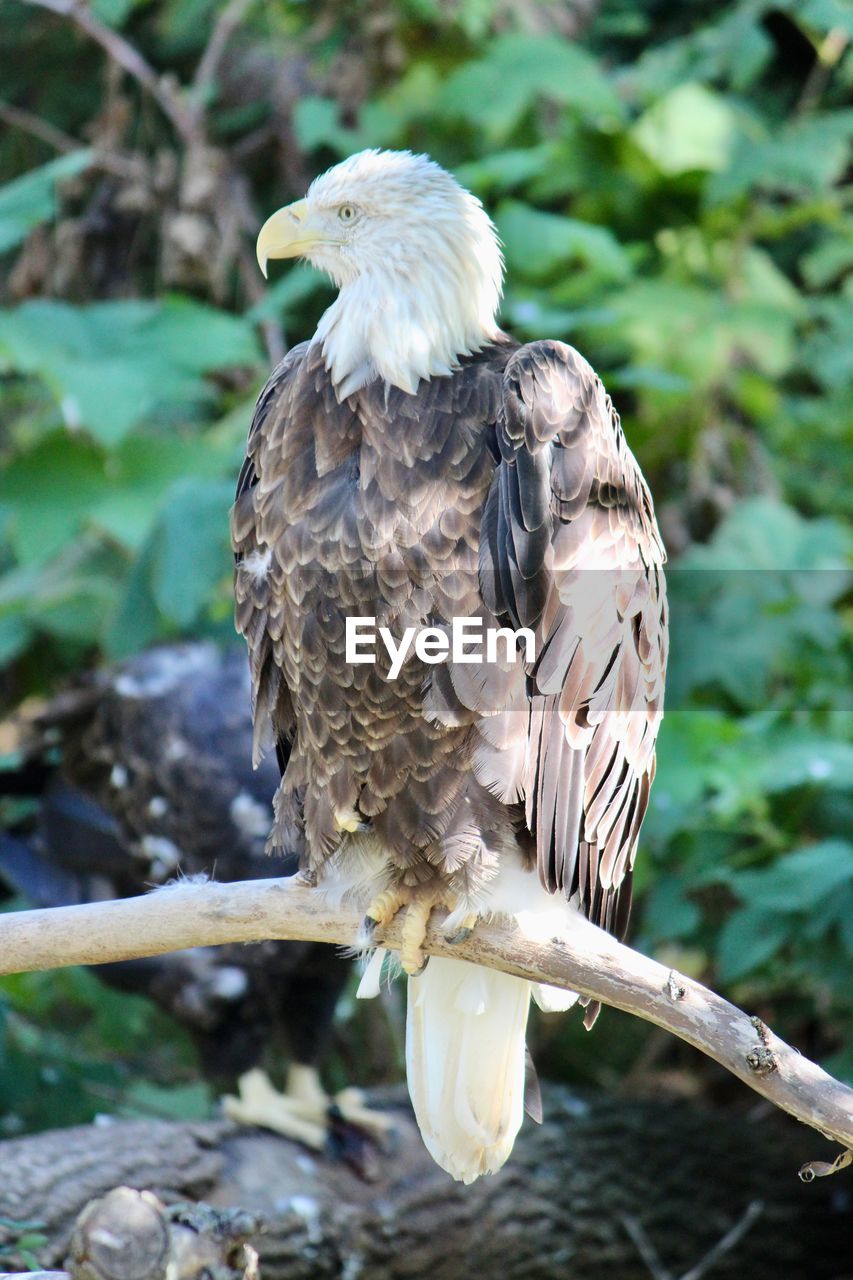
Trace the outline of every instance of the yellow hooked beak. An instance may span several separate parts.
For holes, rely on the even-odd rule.
[[[302,199],[282,208],[268,218],[262,227],[256,243],[257,258],[262,274],[267,278],[267,264],[270,259],[284,259],[303,255],[316,245],[331,238],[312,219],[307,200]]]

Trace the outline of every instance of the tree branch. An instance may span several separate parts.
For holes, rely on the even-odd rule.
[[[12,127],[16,128],[38,139],[59,152],[64,154],[83,149],[84,144],[47,121],[29,112],[0,99],[0,120]]]
[[[440,933],[441,916],[434,913],[425,946],[427,954],[463,959],[531,980],[569,989],[652,1022],[699,1049],[780,1108],[848,1148],[853,1147],[853,1092],[772,1034],[769,1029],[700,984],[617,942],[613,937],[579,916],[569,932],[545,942],[532,939],[513,923],[481,923],[465,942],[450,945]],[[353,907],[330,907],[324,896],[295,878],[225,884],[180,882],[142,897],[61,908],[13,913],[0,918],[0,974],[118,961],[200,946],[279,939],[315,941],[352,947],[357,945],[360,917]],[[393,950],[400,945],[400,917],[377,940]]]
[[[84,0],[24,0],[25,3],[46,9],[60,16],[71,19],[83,32],[100,45],[109,57],[135,79],[155,100],[181,137],[188,143],[196,140],[197,126],[194,114],[185,103],[181,94],[159,75],[134,46],[96,17]]]
[[[61,130],[34,114],[0,99],[0,121],[38,139],[62,154],[68,154],[85,149],[86,144]],[[90,163],[93,167],[126,179],[139,179],[141,166],[130,157],[106,152],[96,147]]]
[[[210,38],[197,66],[192,83],[192,92],[202,103],[209,88],[215,81],[223,55],[231,38],[242,22],[255,0],[229,0],[214,23]]]

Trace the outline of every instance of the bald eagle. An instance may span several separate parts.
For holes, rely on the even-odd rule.
[[[432,908],[446,908],[446,936],[464,937],[482,915],[505,914],[546,937],[581,913],[621,937],[627,927],[634,855],[654,773],[667,650],[664,556],[650,494],[600,380],[576,349],[554,340],[519,345],[496,323],[504,269],[497,232],[479,201],[427,156],[371,149],[352,156],[315,179],[305,197],[270,216],[256,242],[261,269],[272,258],[303,257],[330,275],[340,291],[310,340],[294,347],[274,371],[257,402],[231,520],[236,564],[236,623],[248,643],[253,690],[256,757],[273,745],[287,762],[277,793],[269,848],[299,851],[303,875],[327,894],[352,895],[374,928],[405,909],[400,961],[408,977],[407,1074],[413,1105],[425,1143],[438,1164],[464,1183],[503,1166],[523,1118],[526,1067],[525,1036],[531,994],[545,1008],[567,1008],[574,997],[457,960],[423,958],[422,942]],[[479,656],[450,634],[461,618],[466,639],[494,635]],[[363,979],[361,995],[377,990],[375,957]]]

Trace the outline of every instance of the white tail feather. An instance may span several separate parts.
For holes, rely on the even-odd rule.
[[[470,1183],[482,1174],[496,1172],[508,1158],[523,1117],[525,1082],[525,1034],[530,1001],[530,982],[459,960],[431,957],[424,973],[408,980],[408,1000],[406,1050],[409,1091],[425,1145],[438,1164],[463,1183]]]
[[[577,993],[548,985],[544,984],[532,984],[532,996],[537,1005],[543,1012],[552,1013],[564,1012],[572,1008],[577,1002],[579,998]]]

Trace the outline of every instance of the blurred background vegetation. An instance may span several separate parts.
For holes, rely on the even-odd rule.
[[[506,325],[522,338],[557,336],[579,347],[603,376],[651,484],[671,557],[672,662],[656,784],[642,840],[634,943],[720,989],[843,1077],[853,1080],[853,847],[850,832],[849,531],[853,226],[849,215],[853,9],[847,0],[574,0],[314,0],[93,0],[89,6],[7,0],[0,10],[0,663],[0,691],[7,711],[87,667],[170,637],[232,638],[227,514],[253,401],[273,359],[310,332],[330,296],[328,285],[302,265],[277,271],[266,289],[253,261],[253,234],[269,211],[302,194],[313,173],[366,144],[427,150],[480,196],[494,215],[507,249]],[[6,1133],[87,1119],[97,1112],[203,1114],[210,1104],[183,1036],[145,1001],[108,992],[87,972],[12,978],[0,984],[0,1106]],[[540,1023],[538,1060],[548,1076],[614,1088],[734,1097],[723,1075],[662,1033],[610,1011],[589,1037],[570,1018]],[[351,1077],[396,1077],[399,1064],[358,1048],[370,1034],[348,1004],[342,1012],[342,1061]]]

